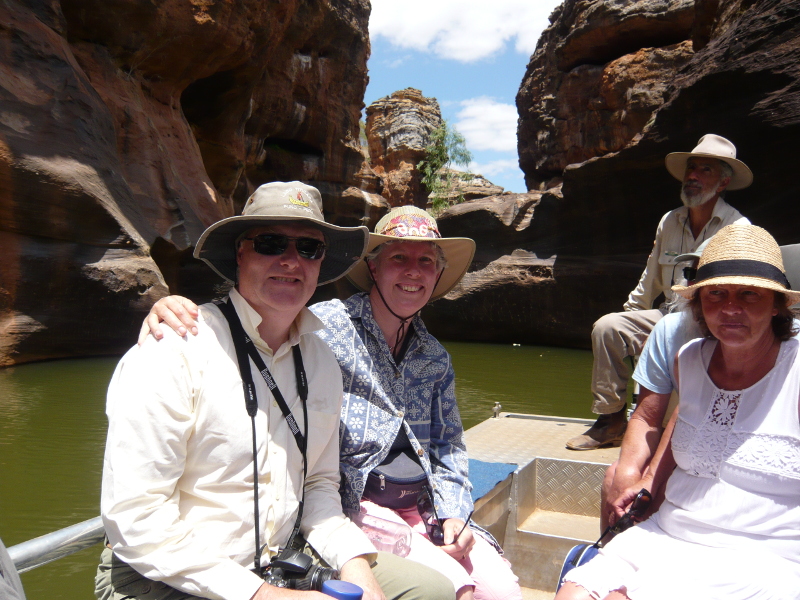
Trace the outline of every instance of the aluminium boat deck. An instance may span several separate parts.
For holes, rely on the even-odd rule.
[[[514,463],[517,469],[476,502],[475,521],[488,529],[500,541],[522,585],[525,600],[553,599],[564,558],[571,547],[582,542],[594,542],[600,534],[599,516],[600,488],[607,467],[618,458],[619,448],[613,448],[574,452],[565,447],[566,440],[584,432],[594,421],[588,420],[501,412],[498,418],[487,419],[464,433],[470,458],[487,462]]]

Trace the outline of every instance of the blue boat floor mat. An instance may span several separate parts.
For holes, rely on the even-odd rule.
[[[471,494],[474,501],[482,497],[488,493],[500,482],[507,478],[508,475],[516,470],[518,465],[509,463],[499,463],[487,462],[474,459],[469,459],[469,478],[473,486]]]

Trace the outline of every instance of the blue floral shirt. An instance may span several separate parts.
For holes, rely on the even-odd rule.
[[[310,307],[328,328],[316,332],[332,349],[341,367],[344,389],[340,428],[340,468],[343,474],[342,498],[344,510],[358,510],[368,474],[386,458],[401,427],[405,428],[412,447],[417,454],[433,488],[439,517],[466,519],[472,509],[467,455],[463,439],[463,429],[455,397],[454,375],[450,356],[441,344],[428,333],[419,315],[412,320],[414,335],[401,362],[396,364],[384,336],[373,316],[368,295],[360,292],[345,301],[335,300],[316,304]]]

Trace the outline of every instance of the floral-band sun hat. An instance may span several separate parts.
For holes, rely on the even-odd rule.
[[[193,256],[204,261],[217,273],[231,282],[235,281],[237,272],[236,243],[241,235],[252,228],[266,226],[272,223],[296,222],[311,226],[322,231],[325,237],[325,252],[320,269],[317,286],[322,285],[340,278],[353,268],[364,255],[369,232],[366,227],[342,227],[325,222],[322,210],[322,201],[320,193],[316,188],[297,181],[289,182],[274,182],[261,185],[247,200],[241,215],[220,220],[206,229],[196,244]]]
[[[712,285],[740,285],[757,287],[783,293],[787,298],[787,306],[800,302],[800,291],[792,291],[785,273],[781,250],[774,238],[764,229],[755,225],[733,224],[725,227],[711,238],[700,259],[694,284],[687,286],[673,286],[672,290],[683,297],[691,299],[700,287]]]
[[[706,134],[698,140],[698,145],[690,152],[674,152],[667,155],[665,159],[665,164],[669,173],[678,180],[683,181],[689,157],[710,158],[715,158],[728,164],[732,169],[733,173],[726,189],[735,190],[746,188],[752,183],[753,175],[749,168],[741,161],[736,158],[736,146],[726,138],[713,134]]]
[[[404,206],[392,209],[376,224],[374,233],[370,233],[366,253],[370,252],[381,244],[392,241],[431,242],[442,248],[447,264],[431,297],[431,301],[444,296],[456,286],[466,273],[472,261],[475,251],[475,243],[473,239],[460,237],[442,238],[436,220],[427,212],[414,206]],[[361,260],[347,275],[348,279],[357,287],[363,291],[369,291],[372,287],[372,280],[365,260]]]

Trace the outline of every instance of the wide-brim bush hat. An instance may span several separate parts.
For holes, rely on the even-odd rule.
[[[374,233],[370,233],[366,253],[370,252],[380,245],[392,241],[431,242],[442,248],[447,264],[430,299],[435,300],[445,295],[455,287],[467,272],[475,253],[475,241],[469,238],[458,237],[442,238],[436,220],[427,212],[414,206],[404,206],[392,209],[376,224]],[[364,291],[369,291],[373,284],[366,260],[361,260],[346,276],[357,287]]]
[[[749,168],[741,161],[736,158],[736,146],[726,138],[713,134],[707,134],[700,138],[697,146],[690,152],[676,152],[668,154],[665,159],[666,168],[670,174],[678,180],[683,181],[687,162],[690,157],[714,158],[724,161],[732,168],[733,174],[726,189],[733,190],[746,188],[752,183],[753,175]]]
[[[247,200],[241,215],[220,220],[206,229],[196,244],[193,257],[203,260],[217,273],[231,282],[235,282],[237,273],[236,242],[244,233],[253,228],[281,222],[296,222],[311,226],[322,231],[325,237],[326,248],[320,269],[317,285],[322,285],[340,278],[353,268],[364,255],[369,232],[366,227],[343,227],[324,222],[321,194],[316,188],[297,181],[287,182],[274,182],[261,185]]]
[[[709,242],[700,259],[694,284],[687,286],[673,286],[672,290],[683,297],[691,299],[700,287],[712,285],[737,285],[757,287],[783,293],[787,298],[787,306],[800,302],[800,291],[792,291],[783,266],[781,250],[774,238],[764,229],[754,225],[732,224],[720,230]]]

